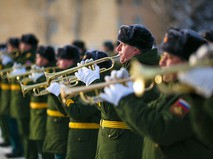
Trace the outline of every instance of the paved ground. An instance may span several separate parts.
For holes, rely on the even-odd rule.
[[[7,159],[4,155],[7,153],[11,152],[11,147],[4,148],[0,147],[0,159]],[[0,132],[0,144],[2,142],[1,133],[1,129]],[[25,159],[23,158],[12,158],[15,159]]]

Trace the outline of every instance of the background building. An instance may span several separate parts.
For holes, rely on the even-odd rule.
[[[174,26],[191,28],[198,31],[213,28],[212,20],[213,16],[212,8],[213,9],[212,0],[178,0],[180,1],[172,0],[8,0],[0,0],[0,42],[5,42],[9,36],[21,36],[21,34],[31,32],[37,35],[40,40],[40,44],[51,44],[56,46],[61,46],[70,43],[75,39],[84,39],[88,48],[99,48],[104,40],[111,40],[116,41],[117,32],[120,25],[125,24],[140,23],[146,25],[152,32],[156,38],[158,44],[160,43],[165,32],[170,26]]]

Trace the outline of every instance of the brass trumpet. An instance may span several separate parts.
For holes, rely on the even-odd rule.
[[[110,70],[114,67],[114,63],[115,63],[114,59],[120,56],[118,55],[110,57],[106,57],[93,61],[92,61],[80,66],[76,66],[76,67],[65,70],[55,73],[46,73],[45,71],[45,75],[48,83],[49,82],[50,82],[58,77],[67,75],[68,74],[72,74],[76,72],[80,69],[84,67],[88,67],[94,65],[94,64],[98,64],[103,62],[111,60],[112,62],[112,63],[111,67],[107,68],[102,68],[100,69],[100,73]]]
[[[180,64],[164,68],[146,66],[141,64],[137,61],[133,61],[131,65],[131,69],[130,71],[131,77],[124,79],[116,79],[110,82],[105,82],[92,85],[88,86],[83,86],[72,88],[66,88],[66,87],[61,89],[61,93],[62,101],[65,102],[67,98],[70,98],[78,94],[79,94],[83,102],[88,104],[92,104],[96,103],[100,101],[100,97],[89,97],[85,98],[84,93],[88,92],[102,89],[107,86],[118,83],[123,83],[131,81],[134,81],[133,87],[136,95],[139,96],[143,95],[144,92],[151,89],[154,85],[154,83],[158,85],[156,86],[161,86],[161,85],[165,88],[163,84],[162,74],[163,75],[169,74],[186,71],[196,68],[200,67],[213,66],[213,60],[204,60],[202,61],[197,62],[194,64],[187,64],[189,63]],[[187,91],[192,90],[191,88],[184,85],[179,87],[179,90],[188,92]],[[153,80],[153,81],[146,89],[145,86],[145,82],[149,80]],[[169,93],[168,89],[166,93]]]
[[[0,72],[0,76],[3,78],[6,78],[9,73],[14,69],[10,68],[4,68],[6,69],[2,69]]]
[[[39,70],[31,70],[26,72],[22,74],[14,75],[10,75],[9,72],[7,76],[8,80],[10,80],[16,78],[17,80],[23,83],[23,82],[25,82],[20,80],[24,78],[24,80],[28,81],[32,81],[28,79],[27,80],[23,77],[29,78],[27,77],[34,72],[38,72],[37,73],[41,72],[45,72],[47,70],[51,70],[49,69],[55,70],[59,67],[56,66],[54,67],[50,67],[42,68]]]
[[[20,82],[22,92],[23,94],[23,96],[28,92],[32,90],[33,91],[33,95],[37,97],[38,96],[46,95],[50,93],[46,90],[44,89],[46,88],[51,84],[46,81],[45,82],[29,85],[25,85],[21,83]],[[65,85],[67,85],[72,86],[72,87],[77,85],[79,83],[76,81],[73,82],[73,78],[74,80],[75,76],[66,76],[68,77],[59,78],[52,81],[53,82],[59,82]]]

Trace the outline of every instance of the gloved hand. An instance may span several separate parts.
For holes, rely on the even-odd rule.
[[[126,85],[121,84],[117,84],[111,85],[108,87],[104,88],[104,93],[102,93],[100,94],[100,98],[103,99],[103,100],[115,105],[116,106],[117,106],[121,98],[128,95],[132,93],[134,93],[133,84],[133,82],[127,82]],[[112,81],[116,79],[126,78],[129,77],[128,71],[124,68],[119,69],[121,70],[115,71],[115,70],[111,72],[111,76],[107,76],[105,77],[105,81],[108,82]]]
[[[41,71],[43,68],[34,64],[34,65],[31,66],[31,70],[34,71]]]
[[[55,96],[59,96],[60,92],[60,84],[55,82],[54,82],[50,84],[51,85],[47,87],[46,90],[51,93],[55,95]]]
[[[11,75],[25,74],[24,73],[26,72],[26,68],[21,65],[22,64],[14,63],[13,68],[12,66],[13,70],[11,73]]]
[[[105,87],[104,89],[104,93],[100,93],[100,98],[114,105],[115,106],[117,106],[121,98],[130,94],[134,93],[133,86],[133,82],[129,82],[128,81],[127,86],[120,84],[116,84],[108,86],[110,87]]]
[[[2,64],[5,65],[11,62],[13,62],[13,59],[8,55],[3,54],[2,57]]]
[[[33,72],[30,76],[29,74],[29,78],[33,80],[35,83],[39,77],[40,78],[43,74],[44,76],[44,73],[42,72]]]
[[[100,79],[100,69],[95,63],[94,68],[94,70],[89,69],[85,67],[82,68],[78,70],[79,71],[75,73],[75,75],[78,79],[79,80],[83,82],[88,86],[89,85],[94,81],[97,79]]]
[[[77,63],[77,66],[81,66],[85,64],[93,61],[93,59],[85,59],[87,60],[83,60],[79,63]]]
[[[181,82],[186,84],[194,88],[197,93],[207,98],[209,98],[213,93],[213,68],[211,67],[207,67],[205,68],[198,68],[187,72],[183,72],[178,74],[178,77]]]
[[[123,67],[119,70],[114,70],[112,71],[110,76],[105,76],[105,81],[114,80],[115,79],[119,79],[128,78],[129,76],[129,75],[128,71],[124,68]]]

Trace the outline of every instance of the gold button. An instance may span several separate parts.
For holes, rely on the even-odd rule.
[[[157,148],[159,147],[159,144],[157,144],[153,145]]]

